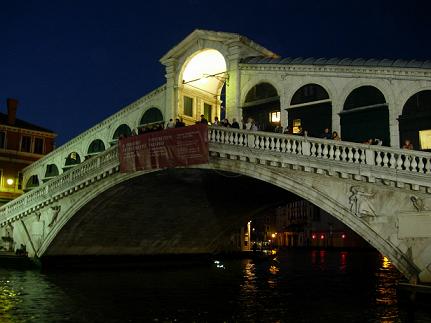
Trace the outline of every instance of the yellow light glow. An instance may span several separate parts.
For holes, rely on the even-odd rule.
[[[274,233],[270,236],[273,238],[277,237],[276,236],[276,234]]]
[[[390,267],[391,263],[389,259],[390,258],[388,258],[385,256],[383,256],[383,260],[382,267],[385,268],[385,269]]]
[[[270,121],[270,122],[275,123],[276,123],[280,122],[281,118],[281,115],[279,111],[274,111],[276,112],[272,112],[269,114],[270,118],[269,117]]]
[[[421,130],[420,132],[419,130],[419,134],[420,148],[423,149],[431,149],[431,130]]]
[[[198,88],[211,93],[217,94],[217,91],[221,88],[221,84],[224,83],[224,77],[226,77],[226,63],[222,54],[216,50],[208,49],[197,54],[189,61],[184,70],[183,75],[183,83],[192,87],[193,88]]]
[[[6,180],[6,183],[9,185],[13,185],[14,181],[13,179],[9,178]]]

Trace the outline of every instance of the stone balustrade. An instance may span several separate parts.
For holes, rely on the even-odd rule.
[[[210,127],[209,134],[210,143],[247,148],[253,149],[255,157],[265,157],[264,153],[259,153],[258,151],[275,153],[291,157],[300,157],[296,161],[307,161],[308,166],[312,160],[318,169],[319,160],[323,166],[343,165],[343,172],[348,172],[349,166],[352,170],[351,174],[359,174],[355,171],[359,167],[373,171],[373,175],[368,178],[371,183],[376,178],[393,180],[399,188],[408,183],[417,191],[420,186],[425,187],[428,193],[431,193],[431,183],[430,179],[431,167],[431,154],[424,152],[348,142],[274,133],[249,131],[219,127]]]
[[[82,187],[89,185],[93,182],[106,176],[106,174],[118,169],[119,160],[118,159],[118,148],[115,146],[98,155],[91,158],[40,186],[31,190],[25,194],[1,207],[0,210],[0,225],[4,226],[7,222],[14,221],[38,209],[43,205],[47,205],[65,196]]]
[[[318,174],[324,170],[328,172],[339,172],[341,177],[346,178],[346,174],[352,175],[357,181],[361,176],[366,177],[369,182],[373,182],[378,178],[382,179],[386,185],[394,182],[396,187],[403,188],[406,183],[413,191],[424,187],[426,192],[431,193],[431,154],[422,152],[346,142],[266,132],[250,131],[219,127],[209,127],[210,152],[223,158],[227,151],[228,154],[246,162],[257,162],[256,159],[263,160],[270,160],[275,153],[279,157],[285,157],[289,160],[281,159],[281,164],[272,162],[271,166],[285,167],[284,162],[297,166],[303,166],[305,171],[309,171],[314,168]],[[118,170],[119,163],[117,145],[89,159],[5,205],[0,208],[0,225],[3,226],[8,222],[16,220],[77,190]]]

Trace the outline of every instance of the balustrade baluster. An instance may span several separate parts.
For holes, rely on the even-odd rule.
[[[423,161],[424,157],[419,157],[418,170],[418,172],[423,173],[425,173],[424,168],[424,163]]]
[[[403,165],[405,170],[410,170],[410,156],[408,155],[403,156],[405,157]]]
[[[296,140],[293,140],[292,147],[291,146],[292,150],[292,153],[295,154],[296,154],[296,150],[297,146]]]
[[[386,152],[382,153],[384,154],[383,161],[383,167],[389,167],[388,163],[389,161],[389,159]]]
[[[390,158],[389,162],[390,164],[390,168],[396,168],[396,159],[394,153],[390,153]]]
[[[311,143],[310,151],[310,155],[314,157],[316,156],[316,143]]]
[[[273,138],[276,140],[275,149],[276,151],[280,151],[280,144],[281,138]]]
[[[377,156],[376,157],[376,165],[381,166],[382,166],[382,160],[383,160],[381,156],[381,152],[377,151],[376,152]]]
[[[290,139],[287,139],[286,150],[286,152],[291,153],[292,146],[291,141]]]
[[[328,145],[326,144],[322,144],[323,146],[322,154],[322,158],[326,159],[328,158],[327,154],[328,156]]]
[[[417,165],[416,157],[415,156],[411,156],[411,171],[416,172],[417,172],[417,167],[418,163]]]
[[[322,144],[320,143],[316,144],[318,145],[317,152],[317,156],[315,157],[321,158],[322,156]]]
[[[332,160],[334,159],[334,149],[335,147],[331,144],[329,145],[328,158]]]
[[[270,138],[267,136],[265,139],[265,143],[264,148],[265,150],[269,150],[270,148]]]
[[[424,172],[427,174],[429,174],[431,171],[431,158],[426,158],[425,168]]]

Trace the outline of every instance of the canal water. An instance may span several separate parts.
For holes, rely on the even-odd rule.
[[[417,306],[412,312],[407,304],[397,296],[396,284],[402,277],[386,258],[372,251],[300,250],[289,250],[275,254],[273,259],[247,260],[229,259],[200,263],[178,262],[177,266],[157,264],[132,268],[84,268],[71,270],[61,269],[48,271],[0,269],[0,322],[306,322],[431,322],[431,309],[426,306]]]

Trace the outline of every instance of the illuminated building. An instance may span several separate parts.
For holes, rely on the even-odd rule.
[[[0,205],[4,204],[17,197],[23,193],[24,186],[22,174],[22,169],[50,152],[54,149],[54,141],[56,134],[52,131],[16,118],[18,101],[14,99],[7,99],[7,114],[0,112]],[[40,183],[32,183],[36,186]]]

